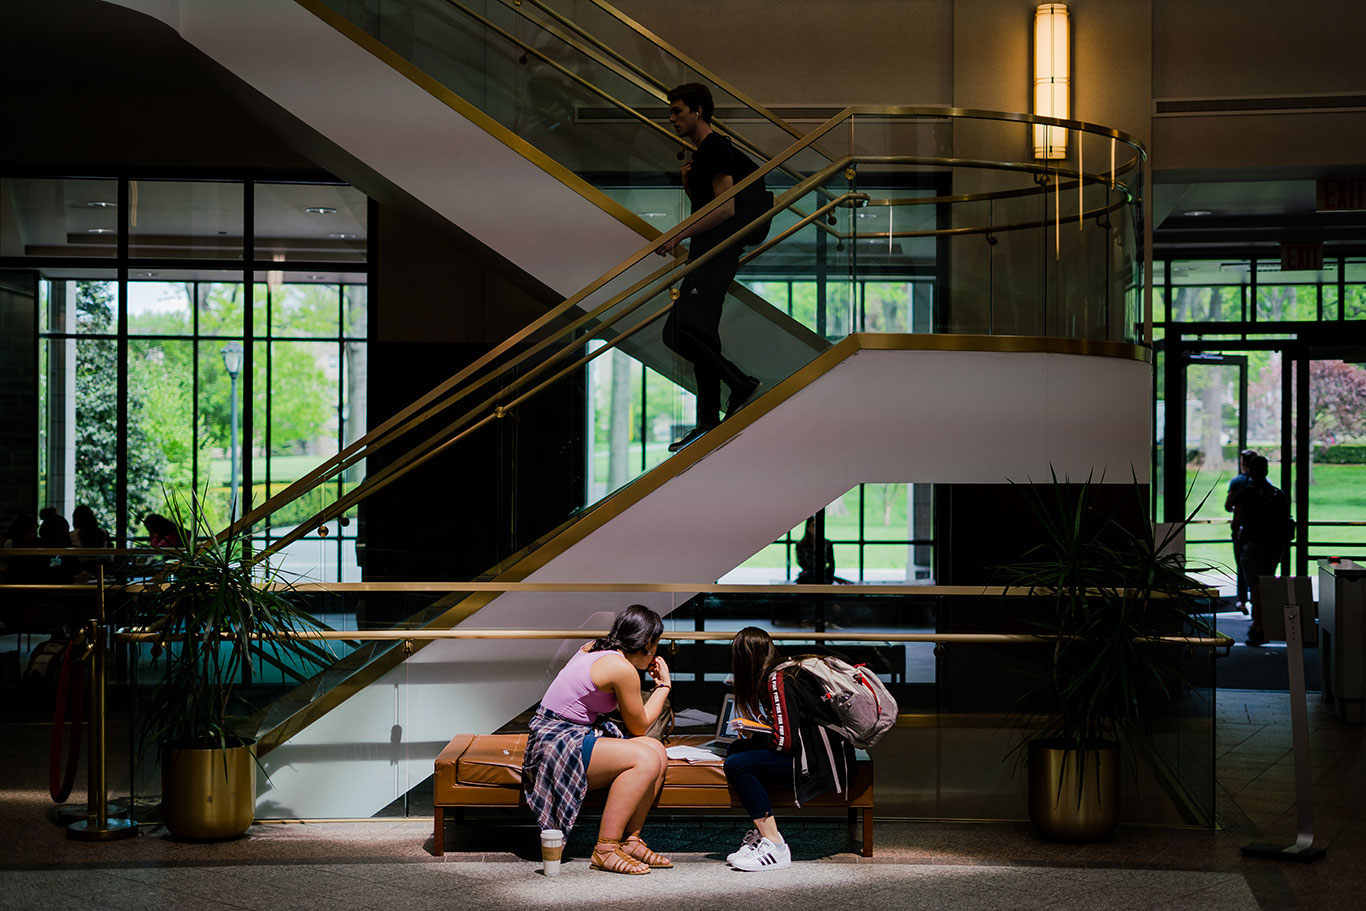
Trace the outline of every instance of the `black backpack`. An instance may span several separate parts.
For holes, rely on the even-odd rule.
[[[774,194],[765,187],[764,179],[761,177],[735,197],[734,225],[743,227],[768,214],[775,204]],[[770,234],[772,219],[768,217],[759,222],[742,240],[743,246],[750,247],[760,246]],[[731,150],[736,166],[735,182],[739,183],[758,168],[745,154],[734,148],[732,143]]]
[[[1295,527],[1288,498],[1284,492],[1268,482],[1262,490],[1259,497],[1249,503],[1248,515],[1244,523],[1244,534],[1255,540],[1283,547],[1294,541]]]

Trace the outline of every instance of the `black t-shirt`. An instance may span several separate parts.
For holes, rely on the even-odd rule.
[[[728,138],[713,130],[702,142],[693,154],[687,189],[691,205],[691,214],[697,212],[715,199],[714,184],[715,177],[722,174],[729,175],[734,183],[738,183],[756,169],[756,165],[741,153],[734,149]],[[726,222],[699,235],[694,239],[697,244],[709,246],[730,236],[740,226],[733,217]]]

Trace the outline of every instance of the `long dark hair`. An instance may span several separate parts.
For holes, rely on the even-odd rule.
[[[760,628],[750,626],[737,631],[732,643],[731,659],[734,693],[742,714],[746,717],[756,719],[760,717],[760,707],[763,703],[760,690],[763,683],[782,659],[776,650],[768,633]]]
[[[657,642],[663,630],[662,620],[657,613],[644,605],[633,604],[618,613],[607,636],[594,640],[588,651],[619,650],[625,653],[645,653]]]

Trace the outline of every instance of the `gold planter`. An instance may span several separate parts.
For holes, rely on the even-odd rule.
[[[225,839],[243,834],[253,822],[256,793],[255,741],[226,748],[187,748],[164,745],[162,759],[163,823],[172,834],[184,838],[203,840]]]
[[[1120,765],[1118,744],[1108,742],[1078,753],[1064,748],[1058,741],[1032,741],[1029,746],[1029,809],[1031,821],[1042,836],[1063,840],[1095,840],[1107,836],[1118,825],[1120,797]]]

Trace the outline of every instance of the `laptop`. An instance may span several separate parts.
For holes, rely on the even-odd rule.
[[[738,735],[732,733],[728,728],[729,722],[739,715],[734,694],[727,694],[724,698],[718,716],[718,720],[713,739],[701,744],[699,748],[713,752],[724,756],[729,745],[738,739]]]

